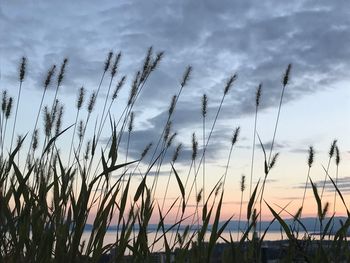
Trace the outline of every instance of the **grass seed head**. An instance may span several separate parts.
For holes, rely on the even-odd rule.
[[[170,106],[168,111],[168,115],[171,116],[174,111],[176,103],[177,96],[175,94],[172,98]]]
[[[119,81],[117,84],[115,89],[112,94],[112,100],[115,100],[117,97],[120,90],[125,83],[126,77],[127,76],[123,76]]]
[[[21,148],[19,147],[21,147],[21,142],[23,138],[23,136],[22,135],[18,135],[17,138],[16,143],[17,147]]]
[[[2,107],[2,112],[5,113],[7,106],[7,90],[4,90],[2,94],[2,102],[1,109]]]
[[[193,133],[192,136],[192,160],[193,162],[196,158],[198,149],[198,141],[197,141],[195,133]]]
[[[287,68],[283,77],[283,86],[286,86],[288,83],[290,79],[290,73],[292,65],[290,63],[287,67]]]
[[[44,119],[44,128],[45,136],[48,137],[50,136],[52,127],[52,120],[50,112],[48,108],[48,106],[45,106],[43,111],[44,117],[43,115]]]
[[[188,66],[185,71],[183,75],[183,77],[181,83],[181,87],[184,87],[188,81],[191,75],[192,70],[192,66]]]
[[[198,205],[201,201],[202,199],[203,188],[201,188],[197,196],[196,201]]]
[[[207,96],[205,93],[202,98],[202,117],[205,118],[207,114],[207,105],[208,101]]]
[[[226,85],[224,89],[224,95],[226,95],[232,86],[234,82],[237,78],[237,75],[235,74],[233,75],[227,80]]]
[[[335,161],[337,166],[339,166],[340,160],[341,160],[340,157],[340,152],[338,147],[336,144],[335,151]]]
[[[35,129],[34,132],[33,137],[32,148],[34,152],[36,149],[37,149],[39,141],[38,129]]]
[[[47,89],[51,82],[53,76],[55,72],[56,66],[57,65],[53,65],[51,68],[51,69],[48,70],[46,78],[44,84],[44,88]]]
[[[79,141],[80,141],[82,140],[84,131],[84,124],[83,120],[80,120],[78,127],[78,132],[77,130]]]
[[[19,74],[19,78],[20,82],[23,82],[25,76],[26,70],[26,66],[27,62],[25,61],[27,61],[26,57],[22,57],[20,67]]]
[[[157,67],[162,59],[164,55],[164,52],[161,52],[157,53],[156,57],[152,63],[152,64],[150,68],[151,71],[154,71]]]
[[[106,60],[105,61],[104,67],[104,71],[105,73],[108,69],[110,65],[111,60],[113,55],[113,53],[114,52],[110,51],[107,56]]]
[[[255,103],[256,101],[256,108],[258,108],[260,104],[261,95],[262,89],[262,83],[260,83],[256,91],[256,98]]]
[[[140,75],[140,73],[139,70],[136,74],[133,82],[132,85],[130,92],[129,98],[128,100],[128,104],[126,105],[130,106],[131,105],[133,101],[136,96],[138,90],[138,86]]]
[[[153,48],[151,45],[148,50],[145,58],[144,61],[141,75],[140,82],[142,82],[146,79],[149,74],[150,70],[151,72],[151,67],[150,65],[152,57],[153,52]]]
[[[277,159],[279,155],[279,153],[275,153],[277,154],[273,154],[275,155],[273,156],[269,165],[269,169],[271,169],[275,166]]]
[[[89,140],[86,145],[86,147],[84,157],[84,158],[86,162],[89,158],[89,154],[91,146],[91,141]]]
[[[154,47],[150,46],[147,51],[146,57],[145,57],[143,65],[143,72],[147,72],[149,67],[150,62],[153,54],[153,48]]]
[[[6,109],[5,116],[7,120],[10,116],[12,112],[13,100],[13,99],[11,96],[8,100],[6,107]]]
[[[176,131],[175,133],[173,133],[170,137],[167,142],[167,148],[169,148],[177,135]]]
[[[64,77],[66,65],[67,65],[68,60],[66,57],[63,61],[62,65],[61,66],[59,74],[57,80],[57,85],[60,86]]]
[[[58,115],[56,123],[55,131],[55,135],[58,135],[61,129],[62,123],[63,114],[64,110],[64,107],[61,105],[58,111]]]
[[[172,162],[175,163],[178,158],[179,155],[182,148],[182,144],[181,143],[179,144],[178,145],[175,150],[172,158]]]
[[[131,112],[130,117],[128,128],[128,132],[130,133],[133,129],[134,119],[134,112]]]
[[[237,127],[234,132],[232,137],[231,142],[232,146],[235,145],[236,141],[237,142],[240,131],[240,127]]]
[[[84,101],[85,94],[85,90],[83,86],[82,86],[79,91],[79,92],[76,104],[77,110],[80,110]]]
[[[87,110],[88,108],[88,113],[91,113],[93,111],[96,100],[96,93],[95,91],[91,94],[88,106]]]
[[[329,154],[329,158],[332,158],[334,154],[335,149],[337,141],[338,140],[333,140],[333,141],[330,147]]]
[[[154,143],[149,143],[145,148],[141,154],[141,159],[142,159],[146,156],[153,144]]]
[[[117,54],[112,67],[111,70],[111,76],[112,78],[116,75],[119,63],[121,56],[121,52],[120,52]]]
[[[241,178],[240,184],[240,188],[241,192],[244,192],[245,188],[245,175],[242,175]]]
[[[168,140],[171,128],[172,123],[173,122],[169,121],[166,126],[165,129],[163,138],[164,140],[164,142]]]
[[[308,164],[308,165],[311,169],[311,167],[314,161],[314,150],[312,146],[310,146],[309,149]]]

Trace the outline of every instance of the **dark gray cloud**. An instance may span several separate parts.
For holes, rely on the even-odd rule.
[[[146,130],[141,130],[133,131],[131,135],[128,153],[132,159],[139,159],[143,151],[148,144],[148,143],[152,143],[152,147],[143,161],[145,163],[149,163],[160,154],[160,149],[164,141],[161,138],[159,146],[155,152],[158,142],[161,137],[164,125],[159,127],[155,126]],[[192,147],[191,143],[192,137],[186,138],[185,139],[176,137],[170,147],[166,150],[163,163],[168,164],[171,162],[175,152],[177,146],[181,143],[182,145],[177,161],[177,163],[188,164],[192,161]],[[225,145],[217,141],[217,144],[212,144],[208,145],[206,152],[206,162],[213,162],[217,159],[217,155],[220,149],[222,149]],[[203,149],[200,135],[197,135],[198,147],[198,151],[196,159],[199,163],[203,153]],[[120,148],[125,152],[127,147],[127,140],[125,139],[128,135],[127,133],[123,133],[124,140],[121,140]],[[103,141],[105,142],[109,139],[105,139]],[[230,146],[227,147],[227,151]]]
[[[350,178],[349,176],[345,176],[345,177],[338,178],[337,182],[336,184],[341,193],[346,193],[346,194],[350,192]],[[332,182],[331,182],[328,177],[325,186],[325,191],[330,192],[334,192],[335,190],[335,188]],[[314,183],[317,187],[319,192],[319,194],[322,190],[324,183],[324,181],[323,180],[319,180],[312,183]],[[303,189],[305,188],[305,184],[301,184],[295,187],[299,189]],[[311,188],[311,184],[309,182],[308,187],[309,188]],[[331,178],[335,181],[333,182],[336,182],[336,178]]]
[[[254,4],[249,1],[222,1],[213,3],[192,1],[168,1],[162,5],[155,1],[109,2],[99,5],[92,3],[72,3],[64,1],[60,3],[47,3],[43,2],[34,4],[24,2],[20,12],[16,3],[3,5],[0,15],[7,36],[1,47],[2,51],[16,53],[7,60],[5,64],[17,62],[16,55],[25,54],[32,58],[33,64],[42,68],[44,64],[51,64],[63,56],[69,56],[78,61],[73,70],[84,72],[81,76],[76,75],[72,78],[90,78],[95,81],[98,74],[98,65],[109,49],[121,49],[126,55],[128,60],[123,63],[134,65],[141,61],[146,48],[151,45],[166,51],[172,61],[163,67],[164,71],[172,70],[171,79],[181,72],[186,64],[194,64],[197,71],[194,84],[204,86],[202,80],[209,79],[216,75],[220,81],[229,72],[237,70],[242,77],[242,83],[247,86],[261,82],[266,82],[266,95],[273,95],[277,90],[272,88],[277,86],[279,78],[288,63],[295,64],[294,77],[300,80],[312,74],[322,75],[325,80],[331,78],[335,64],[339,75],[342,71],[338,67],[346,67],[344,58],[349,56],[347,45],[350,35],[346,34],[349,20],[346,8],[341,9],[342,1],[319,3],[311,8],[306,0],[299,4],[288,8],[273,1],[268,1],[263,4]],[[314,83],[300,88],[304,91],[310,89]],[[84,68],[88,65],[91,70]],[[160,85],[164,84],[160,78]],[[207,88],[216,86],[212,84]]]
[[[222,96],[226,79],[236,71],[239,77],[226,99],[220,117],[222,122],[217,124],[221,133],[213,133],[213,154],[227,144],[217,142],[230,137],[233,123],[228,130],[227,121],[254,113],[255,90],[259,82],[263,83],[261,110],[277,106],[281,90],[281,78],[289,62],[293,64],[291,83],[286,90],[284,103],[294,100],[311,93],[331,88],[338,79],[348,79],[350,55],[349,10],[344,1],[301,1],[287,4],[276,0],[264,1],[260,3],[243,0],[233,1],[162,1],[138,1],[75,2],[63,1],[54,3],[43,1],[30,2],[26,1],[3,3],[0,7],[0,21],[1,27],[0,58],[1,80],[4,86],[14,83],[18,61],[23,54],[28,57],[28,88],[40,88],[48,67],[54,63],[59,64],[65,56],[70,59],[63,87],[63,92],[72,93],[83,85],[90,90],[96,89],[101,76],[105,56],[110,49],[123,52],[120,70],[121,74],[128,74],[128,87],[135,72],[142,63],[145,52],[150,45],[165,52],[165,57],[159,68],[149,80],[136,106],[137,111],[146,111],[152,108],[159,111],[145,120],[149,128],[136,131],[130,155],[136,157],[148,142],[156,140],[160,134],[158,129],[163,126],[167,117],[166,108],[172,96],[177,93],[183,72],[187,65],[193,65],[194,71],[174,116],[174,131],[185,131],[200,128],[200,98],[204,92],[209,96],[208,119],[212,120]],[[107,83],[105,79],[103,94]],[[124,96],[129,92],[126,88]],[[279,145],[283,148],[289,145]]]
[[[290,147],[290,145],[286,142],[277,142],[275,141],[273,145],[273,150],[275,151],[279,151]],[[272,145],[272,141],[270,141],[265,143],[263,142],[262,141],[263,145],[262,147],[260,143],[255,145],[257,146],[255,147],[261,148],[263,147],[267,153],[270,151]]]

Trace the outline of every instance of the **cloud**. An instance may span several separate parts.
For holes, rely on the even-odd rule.
[[[338,178],[337,182],[336,184],[341,193],[349,193],[350,191],[350,178],[349,176],[345,176],[345,177]],[[334,192],[335,190],[333,183],[327,177],[327,180],[325,186],[325,191],[330,192]],[[324,181],[323,180],[319,180],[319,181],[312,182],[317,186],[319,192],[319,194],[322,190],[324,183]],[[303,189],[305,188],[305,184],[301,184],[297,186],[294,188]],[[310,183],[309,185],[308,183],[308,188],[312,188]],[[335,183],[335,178],[332,178],[334,181]]]
[[[263,83],[261,110],[277,106],[281,92],[281,78],[288,64],[292,63],[291,83],[286,90],[284,104],[321,90],[334,88],[338,79],[348,79],[350,50],[347,46],[350,41],[348,13],[344,1],[321,1],[312,4],[307,0],[288,4],[273,0],[254,3],[247,1],[203,1],[174,0],[161,2],[153,1],[106,1],[102,3],[81,1],[49,3],[45,1],[21,2],[21,9],[16,2],[8,2],[0,6],[0,23],[5,33],[0,44],[1,59],[0,63],[1,77],[4,87],[15,82],[16,66],[21,56],[28,56],[28,88],[41,88],[45,73],[52,63],[60,64],[64,57],[70,57],[62,93],[74,93],[82,85],[91,91],[97,88],[102,72],[105,56],[109,50],[122,51],[120,74],[128,74],[128,86],[136,71],[142,63],[146,51],[149,46],[165,51],[165,57],[159,68],[149,80],[136,106],[136,110],[148,113],[144,121],[149,127],[135,131],[131,154],[135,158],[147,143],[159,137],[159,131],[167,117],[166,108],[172,96],[177,94],[181,77],[187,65],[192,65],[194,69],[191,79],[184,90],[174,117],[174,131],[194,130],[201,126],[200,110],[200,98],[205,92],[209,99],[209,119],[213,119],[222,96],[226,80],[233,73],[238,72],[238,79],[225,100],[218,125],[221,134],[213,133],[213,156],[225,143],[218,144],[219,139],[229,139],[231,132],[226,121],[254,113],[255,90],[259,82]],[[276,149],[289,146],[275,144]],[[107,84],[106,79],[103,85],[103,95]]]
[[[290,146],[287,142],[274,142],[273,147],[274,150],[276,151],[281,150],[287,148],[291,147]],[[272,141],[268,141],[270,142],[263,143],[263,146],[266,151],[270,150],[272,145]],[[256,144],[256,147],[261,148],[261,145],[260,144]]]

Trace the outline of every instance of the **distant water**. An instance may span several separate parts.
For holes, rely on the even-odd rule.
[[[265,236],[264,240],[269,241],[287,239],[287,238],[284,232],[276,231],[268,231],[266,235]],[[104,240],[104,245],[110,244],[115,242],[116,240],[116,236],[117,232],[115,231],[107,231]],[[153,252],[161,251],[164,249],[163,246],[163,240],[165,239],[161,238],[155,245],[153,249]],[[156,237],[156,233],[151,231],[148,235],[148,240],[150,244],[152,244]],[[166,235],[168,241],[169,243],[172,236],[172,241],[174,240],[175,236],[175,232],[174,232],[169,231]],[[88,242],[91,232],[86,230],[83,234],[82,239]],[[223,238],[229,241],[230,239],[230,233],[229,231],[225,231],[221,234]],[[233,241],[237,241],[237,237],[238,237],[237,231],[232,231],[231,233]],[[209,231],[205,236],[205,240],[209,240],[210,235]],[[302,238],[304,234],[304,232],[300,232],[298,237]],[[221,238],[217,241],[222,243],[226,242]],[[162,234],[158,233],[157,238]],[[189,236],[194,233],[189,232]]]

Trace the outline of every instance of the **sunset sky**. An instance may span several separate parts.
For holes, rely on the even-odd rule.
[[[148,47],[153,46],[155,52],[164,51],[164,57],[159,67],[150,78],[135,108],[135,130],[131,136],[129,159],[137,159],[147,143],[158,140],[167,117],[168,106],[173,95],[177,94],[183,73],[189,64],[193,67],[192,75],[179,100],[173,120],[173,131],[179,132],[170,155],[179,142],[184,144],[182,156],[176,166],[181,177],[186,178],[191,157],[191,134],[195,131],[201,148],[202,139],[201,98],[204,93],[208,96],[207,134],[211,126],[227,80],[235,72],[238,76],[225,101],[207,151],[207,189],[211,189],[223,174],[230,148],[230,137],[237,126],[241,127],[239,139],[233,151],[226,183],[223,211],[223,218],[233,215],[237,218],[240,196],[239,182],[242,174],[246,175],[248,183],[244,196],[248,199],[255,105],[255,91],[259,83],[263,84],[260,110],[256,129],[266,147],[271,143],[282,86],[281,81],[288,64],[292,64],[290,83],[286,87],[275,144],[275,151],[280,153],[276,166],[269,175],[266,188],[265,199],[271,204],[283,206],[292,201],[288,208],[294,214],[300,205],[307,172],[308,146],[315,147],[315,162],[311,172],[311,179],[320,187],[325,176],[322,166],[327,166],[329,148],[333,140],[337,139],[341,157],[339,169],[339,188],[349,199],[350,189],[350,123],[350,8],[348,2],[339,0],[331,1],[254,1],[241,0],[213,1],[179,0],[169,1],[10,1],[0,0],[0,89],[8,89],[10,95],[16,95],[18,85],[17,76],[19,61],[23,55],[28,58],[28,72],[24,83],[18,127],[22,135],[31,130],[42,91],[42,83],[48,68],[53,64],[60,65],[65,56],[69,58],[66,75],[59,96],[65,107],[64,120],[65,127],[73,123],[75,115],[75,102],[78,89],[83,86],[91,93],[98,85],[103,69],[104,60],[109,51],[123,52],[118,77],[128,75],[127,84],[112,111],[113,117],[117,118],[128,96],[133,76],[142,63]],[[263,156],[261,148],[257,142],[253,181],[254,185],[263,174]],[[89,129],[92,133],[95,118],[101,110],[108,85],[105,80]],[[308,189],[304,215],[314,216],[316,203],[312,197],[312,190]],[[169,170],[169,161],[162,170],[157,198],[162,198]],[[180,194],[175,178],[172,177],[168,203]],[[325,195],[332,204],[334,192],[333,188],[328,182]],[[60,142],[63,150],[70,143],[71,131]],[[122,142],[119,162],[123,162],[126,143]],[[336,165],[332,159],[329,175],[335,177]],[[344,214],[343,206],[338,202],[338,214]],[[271,217],[266,208],[263,212],[265,218]],[[48,102],[55,92],[50,88]],[[133,187],[136,188],[139,181],[135,179]],[[200,172],[198,180],[200,185],[202,178]],[[107,129],[103,136],[108,136]]]

